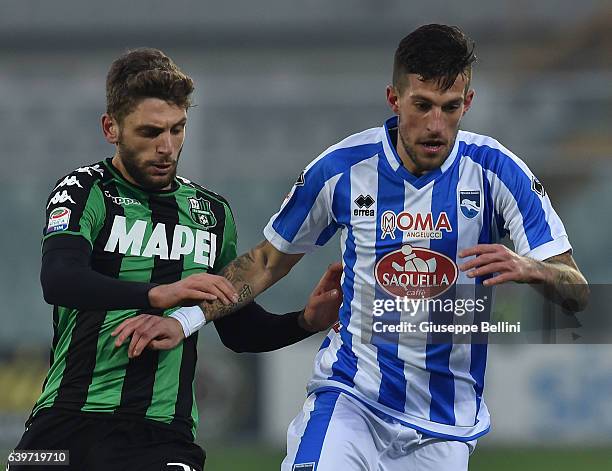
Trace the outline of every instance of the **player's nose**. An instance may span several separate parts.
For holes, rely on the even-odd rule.
[[[171,155],[173,152],[173,142],[171,138],[170,133],[162,133],[159,137],[157,142],[156,149],[157,153],[165,155]]]
[[[427,130],[433,133],[437,133],[442,131],[444,126],[443,119],[442,110],[439,108],[433,107],[428,114],[427,119]]]

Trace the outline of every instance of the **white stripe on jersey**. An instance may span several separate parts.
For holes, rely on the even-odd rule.
[[[361,249],[356,251],[356,258],[353,270],[355,275],[354,284],[355,288],[351,305],[351,312],[358,312],[366,306],[372,306],[375,297],[374,286],[365,274],[374,272],[375,260],[373,256],[375,249],[371,234],[376,232],[376,218],[358,216],[351,213],[351,224],[353,228],[353,235],[356,247]],[[382,375],[377,367],[377,348],[373,344],[365,332],[371,332],[372,322],[372,316],[351,316],[349,323],[346,327],[353,336],[352,349],[357,358],[357,369],[354,380],[360,391],[367,396],[372,397],[378,394]],[[351,175],[350,186],[351,192],[349,201],[353,201],[360,196],[374,195],[378,195],[377,178],[370,178],[376,174],[380,156],[376,155],[355,165],[350,169]],[[377,214],[377,198],[374,196],[375,202],[370,208]]]
[[[429,415],[431,397],[429,391],[430,374],[426,367],[426,348],[427,334],[417,330],[417,333],[401,340],[398,347],[398,357],[407,359],[404,364],[404,375],[406,379],[406,402],[405,411],[423,417],[428,417]],[[404,210],[414,214],[418,213],[425,214],[431,212],[431,199],[433,187],[433,182],[419,191],[405,181],[404,186],[405,195],[404,204]],[[402,317],[402,321],[413,322],[428,321],[428,314],[420,310],[412,319],[407,312]],[[420,247],[429,248],[429,240],[416,240],[408,237],[408,232],[403,233],[403,242],[412,244],[418,241]]]

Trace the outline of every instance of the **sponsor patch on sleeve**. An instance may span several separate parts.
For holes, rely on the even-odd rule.
[[[292,470],[293,471],[314,471],[315,469],[316,463],[314,462],[309,462],[311,463],[294,464]]]
[[[71,210],[65,207],[59,207],[50,212],[47,229],[47,234],[68,229],[70,220]]]

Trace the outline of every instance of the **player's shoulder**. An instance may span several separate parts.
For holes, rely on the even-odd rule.
[[[381,137],[381,128],[377,127],[364,130],[346,137],[337,143],[329,147],[320,154],[319,158],[324,158],[328,156],[329,160],[335,159],[337,160],[346,159],[351,156],[370,156],[375,154],[380,150],[382,142]]]
[[[231,207],[228,200],[224,197],[218,193],[198,183],[184,177],[176,175],[177,180],[183,185],[188,188],[195,190],[204,197],[210,199],[219,204],[226,207],[231,211]]]
[[[364,130],[348,136],[326,149],[306,167],[304,174],[315,173],[322,174],[330,176],[339,174],[347,171],[354,165],[362,161],[373,157],[382,152],[382,140],[381,135],[384,131],[379,127]]]
[[[91,187],[99,181],[110,175],[109,171],[103,161],[100,161],[95,163],[80,166],[63,175],[58,179],[57,179],[55,188],[70,186],[75,186],[81,188],[86,186]]]
[[[484,168],[495,173],[501,172],[522,171],[526,173],[531,173],[524,161],[496,139],[490,136],[467,131],[460,130],[457,136],[463,158],[469,157]]]
[[[48,207],[58,204],[67,202],[75,204],[85,204],[92,189],[97,187],[97,183],[106,178],[111,177],[103,161],[92,164],[81,166],[61,176],[55,183],[46,202]]]

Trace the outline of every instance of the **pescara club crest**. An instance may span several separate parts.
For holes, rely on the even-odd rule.
[[[188,198],[189,203],[191,215],[194,221],[202,226],[206,229],[216,226],[217,222],[213,212],[210,208],[210,201],[203,198],[195,198]]]
[[[459,194],[459,200],[460,208],[462,213],[466,218],[471,219],[477,216],[480,211],[481,207],[481,199],[479,190],[462,190]]]

